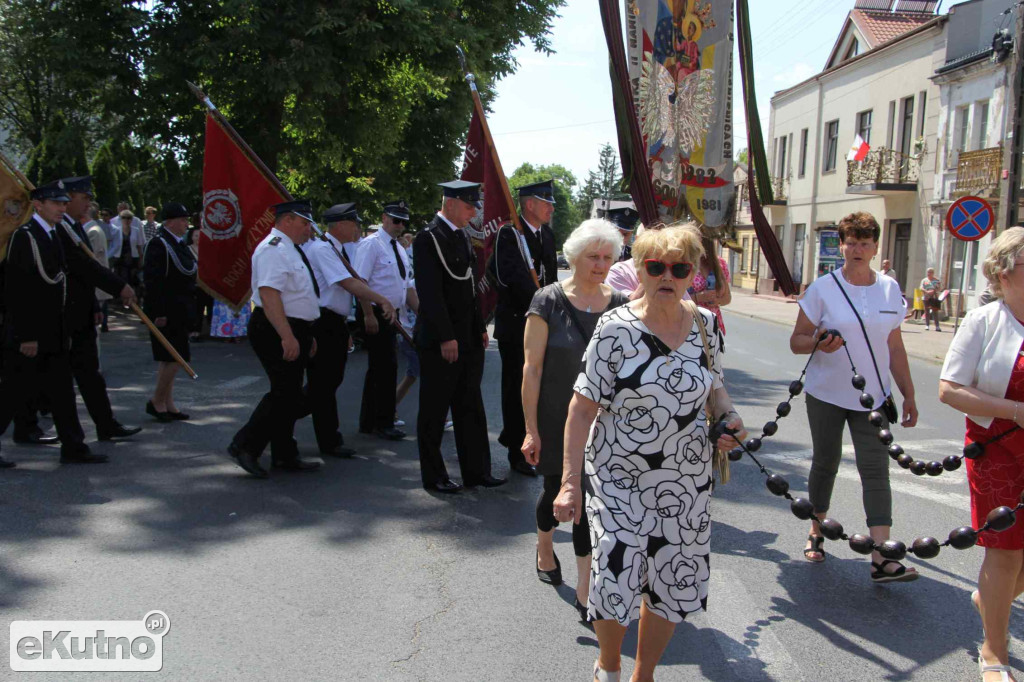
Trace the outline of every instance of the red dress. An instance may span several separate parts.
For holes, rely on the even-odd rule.
[[[971,510],[973,527],[977,528],[984,524],[988,513],[999,506],[1015,507],[1019,503],[1024,492],[1024,430],[1019,430],[993,443],[986,445],[984,455],[974,460],[967,460],[967,474],[971,496]],[[1024,550],[1024,511],[1018,513],[1018,522],[1006,531],[1000,532],[987,531],[979,535],[978,544],[984,547],[1007,550]],[[995,419],[987,430],[967,418],[967,430],[965,442],[983,442],[1014,427],[1013,420]],[[1019,352],[1004,398],[1024,403],[1024,357]]]

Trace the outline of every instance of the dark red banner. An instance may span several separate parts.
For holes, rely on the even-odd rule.
[[[249,299],[251,292],[251,256],[256,246],[268,234],[274,223],[272,205],[288,200],[267,179],[212,115],[207,114],[203,175],[203,204],[201,218],[201,233],[198,241],[199,257],[198,279],[200,284],[213,296],[237,310]]]
[[[501,227],[511,221],[511,212],[505,198],[502,186],[503,181],[485,138],[485,132],[478,115],[474,112],[469,131],[461,179],[472,182],[483,183],[483,208],[466,228],[475,250],[477,262],[474,273],[480,306],[485,319],[490,319],[497,302],[497,291],[486,275],[486,266],[492,254],[496,234]]]

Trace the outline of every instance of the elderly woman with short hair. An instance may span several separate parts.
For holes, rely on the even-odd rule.
[[[949,348],[940,377],[939,398],[944,403],[966,414],[966,442],[983,444],[983,455],[966,461],[970,492],[973,527],[983,526],[989,513],[1000,506],[1016,507],[1024,493],[1024,431],[1015,430],[1015,426],[1024,426],[1024,253],[1024,228],[1016,227],[1005,230],[992,244],[982,269],[997,300],[968,312]],[[1008,661],[1008,624],[1012,602],[1024,591],[1024,523],[1019,522],[1001,533],[987,531],[979,534],[978,543],[986,549],[976,590],[971,601],[982,617],[985,639],[978,655],[984,681],[1010,680]],[[1008,434],[994,443],[990,440]]]
[[[627,296],[613,289],[604,282],[622,247],[622,236],[614,225],[601,218],[584,222],[570,234],[562,247],[572,273],[568,279],[548,285],[535,293],[527,314],[525,333],[525,362],[522,387],[522,401],[526,424],[526,435],[521,449],[525,458],[544,478],[543,488],[536,505],[537,535],[536,571],[540,581],[557,586],[562,583],[561,566],[553,550],[553,531],[558,524],[553,515],[553,503],[559,491],[563,474],[563,435],[574,383],[579,373],[581,359],[602,314],[627,302]],[[577,574],[575,606],[585,621],[590,577],[591,544],[587,522],[582,520],[571,527]]]
[[[681,299],[693,280],[702,251],[698,229],[691,225],[646,231],[631,248],[644,292],[642,298],[603,314],[588,345],[566,422],[562,487],[554,506],[556,520],[581,522],[584,498],[579,469],[585,458],[586,510],[594,543],[588,611],[601,647],[593,677],[599,682],[620,681],[620,651],[628,624],[640,618],[639,637],[633,682],[652,681],[655,668],[675,628],[689,613],[705,608],[709,580],[710,498],[712,487],[712,447],[705,408],[714,393],[715,420],[725,417],[736,436],[722,436],[721,447],[734,448],[746,434],[724,386],[720,359],[721,335],[715,315]]]

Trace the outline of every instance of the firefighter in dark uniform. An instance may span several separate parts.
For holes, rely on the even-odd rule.
[[[622,251],[619,258],[619,262],[630,260],[632,258],[631,247],[634,231],[639,221],[640,215],[633,207],[624,207],[622,208],[611,209],[606,212],[605,218],[619,229],[623,237],[623,244]]]
[[[549,226],[555,205],[553,180],[546,180],[519,188],[521,233],[511,224],[502,227],[496,237],[489,270],[497,283],[498,300],[495,312],[494,328],[502,363],[502,405],[503,427],[497,441],[507,449],[510,468],[525,475],[536,476],[536,469],[526,462],[520,449],[526,433],[521,394],[524,360],[524,340],[526,313],[536,290],[557,281],[557,260],[554,236]]]
[[[30,193],[35,211],[30,221],[13,233],[9,242],[5,268],[4,368],[0,392],[0,435],[6,430],[19,406],[40,396],[47,400],[61,444],[61,463],[99,463],[109,461],[105,455],[91,453],[84,441],[84,433],[77,415],[70,355],[70,327],[66,309],[69,283],[68,257],[59,232],[69,197],[62,181],[56,181],[36,188]]]
[[[273,468],[290,471],[318,470],[322,463],[318,460],[306,460],[299,457],[294,434],[295,423],[305,409],[303,380],[308,361],[317,352],[312,326],[320,316],[319,288],[307,256],[299,247],[311,238],[312,210],[309,201],[295,200],[275,205],[275,226],[253,251],[251,277],[252,299],[255,306],[248,329],[250,342],[270,380],[270,391],[264,395],[246,424],[237,432],[227,451],[244,470],[259,478],[266,478],[268,474],[259,464],[259,459],[269,442]]]
[[[98,439],[102,441],[136,435],[142,428],[122,425],[114,417],[104,378],[100,371],[96,326],[101,320],[100,307],[95,295],[96,287],[120,299],[126,304],[135,300],[135,292],[130,285],[98,262],[93,255],[89,240],[81,221],[88,216],[89,206],[93,197],[91,176],[65,178],[63,182],[70,198],[64,218],[64,223],[58,231],[68,266],[67,320],[71,339],[70,358],[73,375],[85,406],[96,427]]]
[[[451,410],[456,446],[463,482],[467,486],[496,487],[506,482],[492,476],[486,416],[481,393],[481,383],[488,337],[477,299],[471,242],[463,230],[480,207],[480,185],[460,180],[441,184],[445,191],[442,209],[428,226],[416,235],[413,245],[413,260],[416,266],[416,286],[420,308],[415,329],[415,340],[421,366],[420,398],[417,430],[422,482],[425,489],[445,493],[458,493],[463,486],[450,480],[440,450],[447,411]]]
[[[186,362],[191,360],[189,338],[197,313],[195,302],[197,263],[194,253],[185,243],[189,225],[189,213],[184,204],[173,202],[165,205],[162,210],[163,224],[146,245],[143,256],[143,280],[146,293],[145,302],[146,312],[170,344]],[[153,359],[159,363],[156,386],[153,395],[146,405],[146,412],[162,422],[188,420],[190,415],[177,409],[173,399],[174,379],[179,366],[175,359],[154,335],[150,334]]]

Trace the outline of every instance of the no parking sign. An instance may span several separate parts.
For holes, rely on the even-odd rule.
[[[946,215],[946,226],[955,237],[963,241],[976,241],[985,236],[992,228],[995,223],[994,211],[989,203],[980,197],[967,196],[959,199],[952,204]]]

